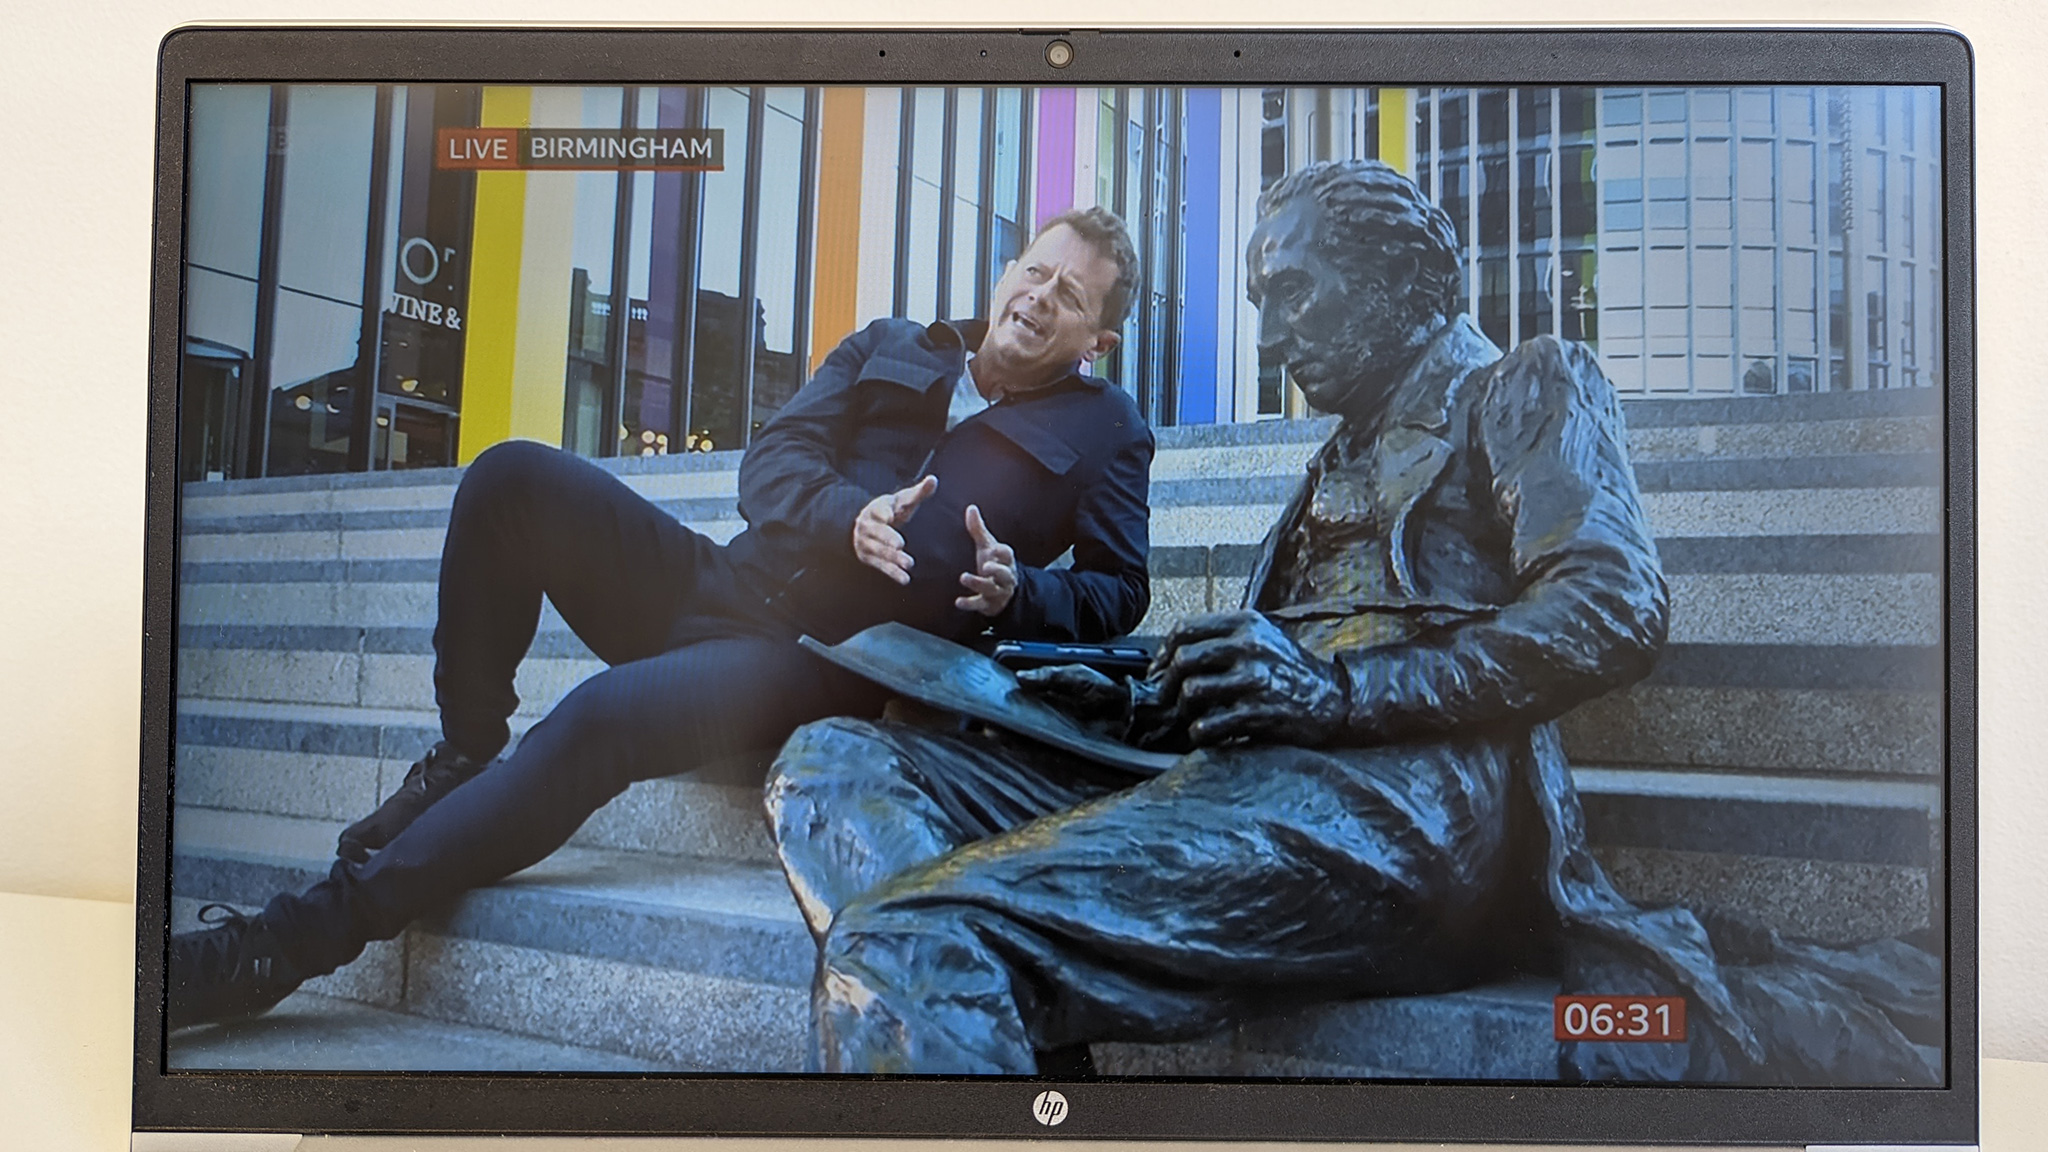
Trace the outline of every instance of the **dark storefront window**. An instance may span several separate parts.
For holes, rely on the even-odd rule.
[[[472,86],[419,86],[398,89],[395,95],[390,227],[385,240],[377,410],[373,426],[370,468],[440,467],[454,464],[464,354],[474,183],[470,171],[437,169],[433,161],[437,129],[475,125],[478,113],[477,92]]]
[[[194,90],[181,474],[186,480],[452,464],[460,380],[471,184],[468,174],[432,172],[433,128],[474,124],[474,90],[340,85],[202,87]]]

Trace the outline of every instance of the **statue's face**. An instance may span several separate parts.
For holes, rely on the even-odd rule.
[[[1312,406],[1326,412],[1358,416],[1386,399],[1386,393],[1434,328],[1434,314],[1410,298],[1411,271],[1368,262],[1365,275],[1347,274],[1326,255],[1329,232],[1324,223],[1322,206],[1310,196],[1296,196],[1258,224],[1248,247],[1247,294],[1259,311],[1261,351],[1280,360]]]

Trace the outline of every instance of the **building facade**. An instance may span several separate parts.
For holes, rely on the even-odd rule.
[[[1938,95],[1931,89],[1304,89],[736,88],[243,85],[194,88],[189,159],[182,468],[187,479],[454,465],[509,437],[536,438],[596,457],[743,447],[845,335],[877,317],[962,318],[983,314],[993,282],[1039,224],[1066,209],[1103,204],[1128,220],[1145,272],[1119,351],[1099,364],[1159,424],[1246,421],[1303,413],[1279,365],[1261,363],[1242,261],[1262,187],[1313,160],[1374,156],[1412,174],[1454,219],[1464,248],[1468,310],[1503,347],[1546,332],[1591,342],[1624,394],[1767,394],[1940,384]],[[465,171],[436,164],[438,130],[469,128],[721,128],[726,152],[720,171]]]

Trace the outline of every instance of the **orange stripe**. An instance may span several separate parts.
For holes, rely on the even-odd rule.
[[[861,177],[865,90],[854,87],[827,87],[823,93],[821,117],[811,360],[814,369],[855,326],[859,257]]]

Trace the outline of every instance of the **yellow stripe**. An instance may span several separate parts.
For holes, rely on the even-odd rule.
[[[1413,178],[1415,167],[1415,159],[1412,144],[1414,120],[1414,93],[1412,89],[1378,89],[1379,125],[1379,158],[1404,175]]]
[[[816,245],[811,338],[811,362],[813,370],[853,328],[857,319],[857,296],[860,262],[861,187],[866,90],[853,87],[829,87],[824,90],[819,131],[821,140],[816,212]]]
[[[525,174],[522,234],[517,280],[517,332],[510,398],[509,436],[564,445],[564,412],[578,173],[563,171],[533,171]],[[530,122],[541,126],[581,123],[586,90],[562,85],[528,88]],[[608,203],[614,194],[608,184],[600,194]]]
[[[525,222],[526,174],[518,171],[481,171],[476,173],[457,460],[466,465],[485,449],[512,436],[513,383],[517,349],[520,273]],[[531,89],[520,87],[486,87],[482,93],[480,127],[526,127],[530,123]]]

